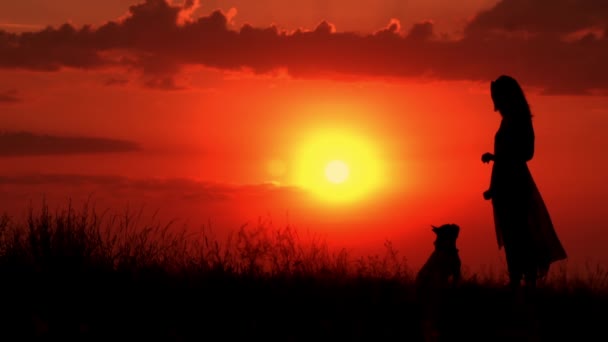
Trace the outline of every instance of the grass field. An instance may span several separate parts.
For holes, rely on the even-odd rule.
[[[47,206],[31,210],[28,218],[20,221],[7,216],[0,217],[0,285],[2,300],[0,323],[0,339],[7,341],[58,338],[84,341],[134,338],[173,341],[225,341],[245,338],[278,341],[309,341],[315,339],[343,341],[421,341],[418,313],[413,285],[414,270],[408,269],[406,259],[387,242],[385,255],[353,258],[344,251],[332,251],[320,240],[303,240],[292,228],[271,229],[262,222],[252,227],[242,227],[228,239],[219,242],[208,229],[194,235],[169,224],[140,222],[138,213],[101,214],[86,206],[77,210],[68,204],[64,210],[51,212]],[[500,276],[466,273],[463,282],[449,293],[442,315],[442,331],[448,340],[521,341],[530,320],[537,324],[542,340],[608,340],[604,325],[608,317],[608,273],[599,265],[583,277],[570,277],[565,271],[541,284],[533,309],[516,305]]]

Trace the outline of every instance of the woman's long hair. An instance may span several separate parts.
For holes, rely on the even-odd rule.
[[[491,82],[491,93],[495,103],[499,104],[505,112],[503,115],[513,115],[520,118],[531,118],[532,116],[531,110],[524,93],[520,85],[512,76],[502,75],[495,80]],[[506,107],[503,107],[506,103],[510,104]]]

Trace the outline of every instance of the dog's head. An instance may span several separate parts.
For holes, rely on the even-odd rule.
[[[460,228],[457,224],[445,224],[438,227],[432,225],[432,230],[436,235],[435,245],[439,247],[455,247],[457,238],[459,234]]]

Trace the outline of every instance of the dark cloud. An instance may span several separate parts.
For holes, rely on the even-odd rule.
[[[550,1],[540,0],[502,0],[495,7],[478,13],[467,27],[467,33],[472,34],[479,33],[483,34],[494,31],[503,32],[522,32],[561,35],[588,29],[606,29],[608,25],[608,2],[604,0],[554,0]]]
[[[11,89],[1,92],[0,93],[0,103],[16,103],[23,102],[21,98],[17,96],[17,90],[13,89]]]
[[[598,0],[573,1],[503,0],[490,9],[480,13],[466,26],[464,38],[448,39],[435,33],[432,22],[414,24],[404,35],[398,22],[392,21],[386,28],[366,35],[338,31],[331,23],[323,22],[313,30],[283,31],[274,26],[259,28],[246,25],[237,30],[230,29],[226,15],[219,11],[197,18],[187,18],[196,1],[187,1],[182,5],[172,5],[164,0],[148,0],[130,7],[130,15],[123,20],[110,22],[98,28],[87,27],[75,28],[67,24],[55,29],[51,28],[36,32],[17,34],[0,31],[0,68],[18,68],[53,71],[63,67],[90,68],[120,65],[143,72],[143,85],[157,89],[180,90],[173,79],[183,65],[197,65],[228,70],[249,70],[260,74],[284,69],[293,77],[317,78],[322,77],[377,77],[432,78],[446,80],[467,80],[487,82],[501,74],[512,74],[527,86],[542,88],[546,94],[583,94],[608,90],[608,69],[604,66],[608,57],[608,38],[601,33],[606,27],[608,2]]]
[[[187,178],[126,177],[117,175],[102,175],[30,173],[9,174],[3,173],[0,177],[0,190],[4,195],[0,197],[0,215],[6,213],[13,217],[22,217],[27,214],[28,207],[38,210],[40,203],[46,203],[52,211],[65,209],[69,201],[77,209],[86,203],[99,214],[110,220],[113,214],[124,215],[128,213],[137,215],[132,218],[141,224],[175,222],[197,229],[202,226],[211,228],[217,233],[228,233],[248,222],[255,222],[261,216],[271,215],[281,217],[288,211],[306,210],[302,205],[308,196],[299,188],[264,183],[256,184],[235,184],[199,181]],[[140,210],[143,216],[139,217]]]
[[[103,138],[89,137],[69,137],[61,136],[43,135],[27,132],[6,132],[0,134],[0,157],[38,156],[45,155],[97,154],[102,153],[132,152],[141,149],[136,143],[129,141]]]
[[[408,38],[412,40],[422,41],[429,40],[434,37],[434,26],[432,22],[428,21],[426,22],[420,23],[413,25],[408,34]],[[394,34],[398,31],[393,30]]]
[[[301,190],[294,187],[279,186],[269,183],[238,185],[222,183],[196,181],[192,179],[184,178],[132,178],[114,175],[51,174],[21,174],[19,175],[0,175],[0,185],[41,187],[42,186],[51,186],[70,187],[88,191],[92,189],[101,189],[105,192],[114,194],[127,193],[144,196],[156,195],[191,201],[221,201],[238,199],[243,200],[249,200],[257,198],[268,198],[280,196],[289,196],[297,193]]]
[[[128,84],[130,81],[127,79],[114,78],[110,78],[104,82],[104,85],[109,86],[122,86]]]
[[[173,77],[166,76],[168,77],[152,77],[145,81],[145,86],[151,89],[166,90],[181,90],[185,89],[185,87],[178,85]]]

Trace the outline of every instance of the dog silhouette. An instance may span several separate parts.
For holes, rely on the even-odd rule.
[[[432,226],[432,230],[436,236],[434,243],[434,250],[426,262],[418,272],[415,280],[416,292],[416,297],[421,309],[422,328],[425,341],[437,341],[439,334],[438,320],[444,299],[446,289],[453,287],[458,283],[461,277],[461,262],[456,244],[460,229],[459,225],[453,224],[445,224],[439,227]]]

